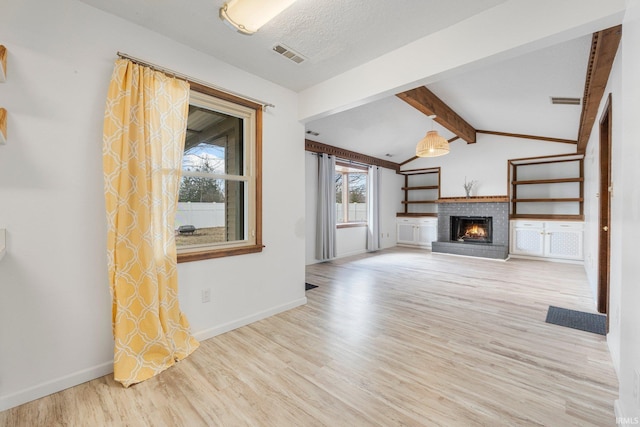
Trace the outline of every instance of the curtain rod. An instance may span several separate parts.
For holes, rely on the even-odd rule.
[[[123,59],[127,59],[139,65],[141,65],[166,74],[179,79],[199,84],[246,100],[262,105],[264,110],[268,107],[275,108],[275,105],[267,102],[243,95],[237,93],[211,84],[201,80],[195,79],[181,73],[175,71],[140,59],[121,52],[117,52],[117,56]]]
[[[343,163],[348,163],[353,165],[365,167],[376,166],[376,165],[364,163],[348,159],[343,158],[332,154],[322,153],[312,152],[308,152],[312,155],[318,156],[318,155],[322,154],[326,154],[330,156],[336,157],[336,161],[339,161]]]

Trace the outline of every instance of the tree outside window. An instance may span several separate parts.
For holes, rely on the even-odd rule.
[[[335,180],[336,188],[336,220],[338,224],[357,223],[366,224],[367,220],[367,206],[366,202],[367,188],[367,173],[366,169],[342,163],[336,163],[336,170]]]

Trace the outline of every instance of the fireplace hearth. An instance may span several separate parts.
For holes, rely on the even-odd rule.
[[[432,252],[475,257],[504,260],[508,258],[509,226],[509,205],[508,200],[505,196],[503,201],[488,201],[472,199],[468,201],[464,199],[450,201],[443,199],[438,205],[438,240],[432,243]],[[458,220],[454,220],[457,216]]]
[[[450,222],[451,226],[450,241],[454,241],[466,243],[492,243],[493,239],[492,226],[492,217],[468,216],[450,216]]]

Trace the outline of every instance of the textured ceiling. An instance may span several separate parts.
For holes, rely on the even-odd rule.
[[[322,83],[364,64],[439,31],[494,12],[502,19],[491,23],[500,29],[500,22],[507,23],[528,3],[521,0],[299,0],[251,36],[242,35],[232,30],[219,19],[218,10],[225,0],[78,0],[152,30],[263,78],[298,92]],[[539,50],[525,49],[529,53],[508,55],[506,60],[480,62],[466,71],[440,76],[427,87],[476,129],[570,139],[577,138],[581,106],[551,105],[550,96],[582,97],[591,36],[582,37],[556,44],[546,43]],[[306,129],[320,133],[310,139],[397,162],[401,162],[413,156],[416,142],[432,127],[448,138],[453,135],[395,96],[386,98],[306,123]],[[308,59],[298,65],[273,51],[275,44],[282,44]],[[469,47],[474,39],[460,35]],[[548,21],[561,20],[562,16],[552,16]]]
[[[218,18],[218,10],[225,0],[190,0],[186,2],[178,0],[80,0],[83,2],[162,34],[285,87],[298,91],[325,80],[413,41],[454,24],[506,0],[348,0],[299,0],[250,37],[233,31]],[[295,64],[272,51],[273,46],[281,42],[309,59],[301,64]]]

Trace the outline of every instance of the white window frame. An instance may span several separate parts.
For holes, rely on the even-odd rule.
[[[364,166],[360,166],[347,163],[337,160],[335,174],[342,174],[342,199],[341,203],[342,207],[342,214],[340,218],[336,218],[337,228],[357,227],[362,226],[367,226],[368,222],[368,218],[364,221],[350,221],[348,217],[348,210],[349,190],[348,177],[346,180],[344,175],[355,174],[364,174],[366,182],[366,190],[365,194],[368,194],[368,184],[369,186],[367,168]],[[339,169],[351,169],[351,171],[347,170],[345,171]],[[369,202],[367,199],[365,203]]]

